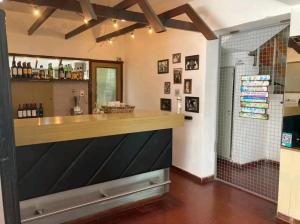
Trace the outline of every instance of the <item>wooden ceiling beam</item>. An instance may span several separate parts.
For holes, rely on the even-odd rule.
[[[56,11],[56,8],[52,7],[47,7],[41,15],[31,26],[28,31],[28,35],[32,35],[48,18]]]
[[[99,17],[95,20],[90,20],[88,24],[84,24],[76,28],[65,35],[65,39],[68,39],[73,37],[89,29],[106,21],[108,19],[104,17]],[[138,0],[125,0],[114,6],[114,8],[123,9],[127,9],[135,5]]]
[[[291,48],[293,48],[299,55],[300,53],[300,43],[296,41],[294,37],[290,37],[289,40],[288,46]]]
[[[190,5],[186,4],[184,5],[183,5],[167,11],[163,13],[158,16],[162,21],[162,22],[166,27],[184,30],[189,31],[200,32],[209,40],[217,39],[216,35],[214,33],[200,17]],[[145,27],[147,25],[139,24],[136,24],[129,26],[116,32],[110,33],[100,37],[96,38],[96,42],[99,42],[111,39],[111,38],[126,34],[131,32],[137,29]],[[189,18],[193,21],[193,23],[189,22],[172,19],[171,18],[178,16],[183,14],[187,14]]]
[[[144,14],[145,13],[134,12],[125,10],[97,4],[92,4],[93,7],[95,12],[98,17],[104,17],[114,19],[130,21],[139,23],[148,24],[148,22]],[[12,1],[25,3],[33,5],[42,6],[54,7],[58,9],[80,13],[82,13],[82,11],[81,6],[79,2],[75,0],[65,0],[61,1],[55,0],[10,0]]]
[[[139,0],[138,3],[138,4],[144,13],[144,14],[148,21],[150,25],[155,31],[155,32],[159,33],[167,31],[166,30],[166,29],[162,23],[159,17],[158,17],[153,9],[149,3],[148,0]]]
[[[211,40],[217,39],[217,37],[215,34],[209,27],[202,19],[196,11],[188,4],[185,5],[186,9],[185,12],[187,15],[191,20],[194,24],[197,29],[204,35],[206,39]]]

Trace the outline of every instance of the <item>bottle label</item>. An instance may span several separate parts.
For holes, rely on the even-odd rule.
[[[23,71],[22,68],[18,68],[18,75],[22,75]]]
[[[31,111],[32,117],[36,117],[37,115],[36,110],[33,110]]]
[[[23,116],[23,111],[18,111],[18,118],[22,118]]]
[[[27,117],[27,112],[28,111],[24,110],[22,112],[22,117],[25,118]]]
[[[17,76],[18,75],[18,71],[17,68],[13,68],[12,70],[12,74],[13,76]]]
[[[31,117],[31,110],[27,110],[27,117]]]

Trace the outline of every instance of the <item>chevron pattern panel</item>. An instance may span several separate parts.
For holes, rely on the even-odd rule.
[[[18,147],[16,152],[17,158],[18,181],[19,197],[21,201],[73,189],[105,182],[170,167],[172,163],[172,129],[161,130],[103,137],[79,140],[60,142]]]

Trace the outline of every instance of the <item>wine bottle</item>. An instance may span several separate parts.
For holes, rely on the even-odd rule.
[[[29,79],[33,78],[33,73],[32,69],[31,64],[29,61],[27,64],[27,74],[28,78],[31,78]]]
[[[52,63],[49,63],[48,66],[48,77],[49,79],[53,79],[53,70]]]
[[[31,104],[27,104],[29,105],[26,104],[26,110],[27,112],[26,111],[27,117],[27,118],[31,118],[32,117],[31,112]]]
[[[62,62],[63,61],[60,61],[59,68],[59,79],[65,79],[65,75],[64,68]]]
[[[22,65],[22,78],[28,78],[28,73],[27,70],[28,72],[26,62],[23,62]]]
[[[15,56],[13,58],[11,70],[12,76],[12,78],[17,78],[18,74],[18,69],[16,65]]]
[[[22,119],[23,117],[23,109],[22,109],[20,104],[19,104],[17,112],[18,119]]]
[[[44,112],[42,103],[41,102],[38,110],[38,115],[39,117],[43,117],[44,116]]]
[[[43,67],[43,65],[40,65],[39,75],[39,79],[45,79],[45,71]]]
[[[22,118],[27,118],[27,111],[26,106],[27,105],[23,104],[22,111]]]
[[[17,64],[17,76],[18,78],[22,78],[23,73],[22,64],[21,66],[21,62],[20,60]]]
[[[38,117],[37,116],[37,108],[36,104],[33,104],[31,110],[31,116],[34,118]]]

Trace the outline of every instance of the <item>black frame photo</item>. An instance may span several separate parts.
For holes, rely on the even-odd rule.
[[[171,99],[163,98],[161,98],[160,101],[160,109],[163,111],[171,111],[172,107],[172,105],[171,107],[172,103]]]
[[[173,78],[174,84],[181,84],[182,82],[182,75],[183,69],[181,68],[174,68],[173,71]]]
[[[195,70],[199,70],[199,55],[192,55],[194,56],[189,56],[185,57],[185,70],[188,71]]]
[[[181,63],[181,53],[176,53],[172,55],[172,63],[174,64]]]
[[[164,94],[170,94],[171,92],[171,82],[164,82]]]
[[[184,94],[192,94],[192,79],[184,79]]]
[[[169,73],[169,59],[165,59],[163,60],[159,60],[157,66],[158,66],[157,71],[158,69],[158,74],[165,74]]]
[[[185,111],[188,112],[199,113],[199,97],[185,97]]]

